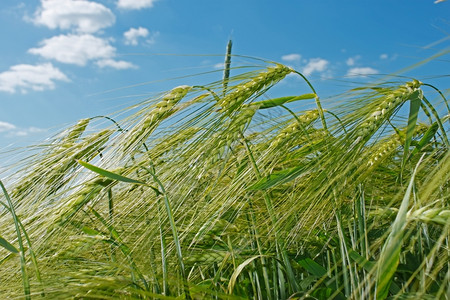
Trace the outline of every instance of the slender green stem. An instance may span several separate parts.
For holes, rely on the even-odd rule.
[[[432,112],[435,117],[441,131],[442,136],[443,134],[443,139],[446,146],[449,147],[449,142],[446,133],[445,128],[444,128],[438,113],[437,112],[431,103],[424,97],[421,100],[425,102]]]
[[[444,101],[445,104],[447,109],[447,112],[450,113],[450,107],[446,98],[440,90],[434,86],[430,84],[424,83],[421,84],[421,85],[430,87],[439,93],[439,94]]]
[[[162,277],[163,283],[163,294],[167,296],[169,296],[170,291],[169,290],[168,276],[167,259],[167,251],[165,235],[161,216],[161,209],[159,200],[157,204],[158,210],[159,234],[160,234],[161,254],[162,273],[163,279]]]
[[[267,192],[263,191],[266,207],[272,222],[275,239],[277,254],[278,259],[282,258],[286,268],[287,273],[293,292],[298,292],[299,288],[297,283],[288,257],[285,249],[284,248],[284,243],[280,238],[278,234],[276,217],[274,211],[272,202]],[[245,138],[241,132],[241,136],[243,141],[254,170],[257,180],[261,180],[261,174],[255,160],[252,152]]]
[[[25,250],[23,244],[20,227],[19,223],[20,223],[18,216],[17,216],[11,199],[2,181],[0,179],[0,185],[3,191],[5,197],[9,206],[9,210],[13,218],[15,228],[19,245],[20,254],[21,268],[22,278],[25,296],[26,300],[31,299],[30,292],[30,286],[28,274],[26,268]]]
[[[314,94],[316,95],[315,100],[316,104],[318,108],[319,115],[321,119],[323,128],[327,131],[328,131],[326,121],[320,100],[314,88],[310,82],[303,74],[299,72],[294,70],[294,74],[295,73],[302,77],[308,85]]]
[[[180,274],[183,280],[184,290],[186,299],[191,299],[190,293],[184,265],[182,252],[177,230],[172,210],[168,195],[163,185],[155,173],[151,170],[145,167],[143,168],[148,171],[161,190],[162,195],[164,199],[164,203],[168,217],[170,226],[172,231],[177,256],[179,263],[180,270]]]
[[[35,253],[32,248],[32,244],[28,234],[24,226],[20,220],[18,220],[21,230],[24,235],[26,241],[28,245],[28,249],[30,253],[30,257],[34,267],[37,279],[43,288],[44,288],[41,277],[40,271],[38,266],[37,259]],[[10,207],[5,203],[1,201],[0,200],[0,204],[4,206],[9,212],[11,212]],[[42,297],[45,297],[45,293],[44,290],[41,294]]]
[[[108,205],[109,221],[111,226],[114,226],[114,208],[113,199],[112,190],[110,187],[107,192],[108,196]],[[110,249],[111,253],[111,257],[112,261],[115,261],[115,254],[116,250],[114,245],[112,244],[111,243]]]

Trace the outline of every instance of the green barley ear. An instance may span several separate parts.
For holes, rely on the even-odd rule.
[[[80,137],[85,131],[87,126],[89,125],[90,119],[82,119],[74,126],[73,126],[66,136],[61,140],[61,144],[64,148],[66,144],[67,145],[72,145],[76,140],[80,138]]]
[[[223,95],[225,95],[227,90],[228,83],[230,75],[231,59],[232,44],[232,40],[230,39],[227,45],[225,60],[224,65],[223,87]]]
[[[387,157],[393,154],[396,149],[404,143],[406,136],[406,130],[402,130],[397,133],[393,134],[387,138],[377,143],[377,147],[376,148],[371,155],[368,160],[366,168],[374,167],[378,165]],[[414,132],[414,136],[418,136],[423,134],[428,131],[428,126],[421,124],[417,124]]]
[[[293,71],[292,69],[281,64],[277,64],[276,66],[267,68],[267,71],[260,73],[249,81],[245,83],[239,85],[231,92],[225,96],[221,100],[220,98],[219,104],[222,108],[222,109],[226,114],[230,114],[252,96],[265,88],[267,88],[281,80],[287,75]]]
[[[292,137],[292,135],[298,132],[303,132],[305,129],[307,127],[316,120],[318,119],[319,113],[317,109],[308,111],[298,117],[298,119],[293,122],[280,131],[271,143],[270,147],[276,147]]]
[[[450,223],[450,210],[442,207],[435,208],[423,207],[412,212],[408,213],[407,217],[409,221],[419,221],[427,223],[432,223],[444,226]]]
[[[364,121],[358,126],[357,131],[357,136],[361,137],[365,137],[370,136],[374,132],[380,127],[382,123],[389,119],[396,109],[409,99],[416,93],[423,93],[420,89],[421,83],[420,81],[415,80],[406,84],[387,94],[384,99]]]
[[[126,134],[125,138],[128,139],[124,145],[125,153],[130,149],[136,149],[140,147],[156,128],[160,122],[167,118],[174,113],[173,109],[186,95],[192,88],[192,87],[185,85],[179,86],[173,89],[162,97],[162,100],[156,104],[154,108],[145,118],[141,123],[136,126]]]

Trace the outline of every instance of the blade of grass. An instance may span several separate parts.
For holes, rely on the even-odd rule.
[[[12,201],[2,181],[0,179],[0,184],[1,188],[9,206],[9,210],[13,218],[13,219],[18,241],[20,253],[21,271],[24,290],[25,298],[27,300],[31,299],[30,292],[30,286],[28,274],[26,268],[25,250],[23,244],[19,223],[19,219],[16,214]]]
[[[4,247],[7,250],[13,253],[19,253],[19,251],[11,244],[1,236],[0,237],[0,246]]]
[[[256,183],[248,188],[250,190],[265,190],[273,187],[277,185],[282,184],[294,179],[302,174],[305,169],[305,166],[297,166],[272,173],[268,177],[264,178],[260,178]]]
[[[446,131],[437,112],[434,107],[428,100],[424,95],[422,99],[430,109],[432,113],[436,119],[436,121],[438,124],[441,131],[441,133],[443,136],[444,142],[447,147],[449,147],[449,142],[446,133]]]
[[[164,186],[156,175],[151,169],[145,167],[141,167],[144,169],[151,175],[159,187],[163,196],[164,202],[166,208],[166,212],[168,216],[169,222],[172,232],[177,256],[180,269],[180,274],[182,278],[183,282],[184,290],[186,299],[191,299],[187,278],[184,265],[182,252],[181,248],[181,244],[179,240],[178,233],[175,222],[170,202]]]
[[[427,130],[424,134],[423,136],[418,143],[417,143],[415,148],[411,152],[410,157],[414,156],[416,154],[420,151],[421,151],[423,147],[427,145],[435,135],[437,131],[439,128],[439,126],[437,122],[434,122]]]
[[[161,193],[158,189],[141,181],[129,178],[112,172],[93,165],[83,161],[79,160],[77,160],[78,163],[84,167],[102,176],[115,180],[123,182],[136,184],[143,185],[149,187],[154,190],[157,195],[160,195]]]
[[[289,282],[294,293],[299,290],[298,284],[297,284],[293,270],[285,249],[284,242],[279,236],[279,234],[276,228],[277,224],[277,221],[273,206],[272,199],[266,191],[263,191],[266,208],[269,214],[270,218],[272,222],[273,230],[275,237],[276,248],[277,254],[277,258],[280,259],[281,258],[285,266]],[[261,174],[255,160],[253,153],[250,148],[248,143],[243,134],[241,132],[241,137],[245,146],[246,150],[252,164],[257,179],[261,179]]]
[[[399,209],[395,220],[391,227],[390,232],[384,244],[377,264],[376,285],[376,299],[381,300],[385,299],[388,295],[389,290],[395,272],[396,272],[399,261],[400,253],[403,240],[403,234],[406,227],[407,220],[406,216],[408,211],[409,201],[413,188],[415,175],[424,155],[423,155],[417,164],[414,170]]]
[[[127,258],[129,261],[131,269],[138,274],[139,278],[140,278],[144,285],[146,290],[150,290],[147,282],[145,278],[139,270],[136,265],[133,259],[132,259],[129,247],[124,244],[120,238],[118,233],[116,229],[103,218],[94,208],[90,207],[89,210],[108,230],[110,235],[110,238],[114,245],[118,245],[122,252]]]
[[[415,91],[411,97],[410,102],[410,108],[407,127],[406,131],[406,135],[404,147],[404,151],[402,165],[402,169],[403,169],[407,160],[409,152],[409,148],[411,144],[412,139],[416,125],[419,111],[421,103],[420,95],[420,91]]]
[[[253,102],[245,106],[258,106],[260,110],[261,109],[266,109],[282,105],[286,103],[302,100],[315,99],[316,95],[317,94],[310,93],[309,94],[305,94],[298,96],[288,96],[271,99],[261,101]]]
[[[19,221],[19,225],[21,229],[23,234],[28,245],[28,249],[30,253],[30,258],[34,267],[35,273],[36,273],[36,277],[43,288],[42,281],[40,271],[38,265],[36,256],[34,251],[33,250],[31,241],[25,228],[20,220]],[[7,210],[11,212],[10,209],[7,204],[1,201],[0,200],[0,204],[4,206]],[[44,291],[43,293],[42,291],[41,296],[45,296],[45,295]]]
[[[228,285],[228,289],[227,289],[229,294],[232,294],[237,281],[237,279],[241,273],[244,269],[246,267],[256,259],[260,258],[263,255],[257,255],[252,257],[251,257],[246,260],[239,265],[234,271],[231,276]]]

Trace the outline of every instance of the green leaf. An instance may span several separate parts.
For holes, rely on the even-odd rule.
[[[411,157],[421,151],[424,146],[426,146],[435,135],[437,131],[439,128],[439,124],[436,122],[434,122],[428,129],[425,133],[422,138],[419,142],[417,142],[416,146],[411,153],[410,156]]]
[[[97,218],[109,231],[113,239],[116,240],[120,241],[119,235],[115,228],[108,223],[95,209],[91,208],[90,209],[90,210]]]
[[[351,249],[349,249],[349,257],[361,267],[368,272],[370,272],[373,268],[375,265],[375,263],[371,261],[368,260],[355,251]]]
[[[261,178],[258,182],[248,188],[250,190],[263,190],[268,189],[277,185],[288,182],[294,179],[303,173],[304,166],[295,167],[279,171],[272,174],[265,178]]]
[[[157,194],[158,195],[162,193],[156,188],[141,181],[137,180],[117,174],[107,170],[98,167],[83,161],[79,160],[77,160],[78,163],[84,167],[100,175],[108,178],[111,179],[123,182],[130,183],[138,184],[147,186],[153,189]]]
[[[441,132],[444,142],[447,147],[449,146],[449,142],[446,133],[446,131],[441,121],[441,119],[435,108],[433,106],[427,99],[424,95],[422,101],[430,108],[430,109],[432,113],[436,119],[436,123],[437,122]],[[446,117],[442,118],[445,119],[445,118]]]
[[[408,119],[408,123],[406,131],[406,136],[404,148],[403,163],[403,167],[407,159],[409,153],[409,149],[412,139],[416,125],[419,111],[421,103],[420,93],[419,91],[415,91],[411,96],[410,103],[410,110]]]
[[[320,278],[321,277],[325,276],[327,274],[327,270],[323,267],[317,263],[313,260],[309,258],[307,258],[300,260],[298,263],[302,266],[310,273]]]
[[[248,265],[253,261],[258,258],[265,257],[262,255],[258,255],[249,258],[239,265],[234,271],[229,281],[228,288],[228,293],[231,294],[232,294],[234,287],[237,281],[237,279],[240,274],[247,265]]]
[[[19,251],[11,244],[7,241],[1,236],[0,237],[0,246],[4,247],[4,248],[13,253],[18,253]]]
[[[318,288],[314,289],[311,293],[311,297],[312,296],[319,300],[328,300],[330,299],[341,300],[347,299],[340,293],[333,297],[331,297],[334,293],[335,295],[335,290],[332,289],[327,287],[328,288]]]
[[[301,100],[314,99],[316,96],[316,94],[312,93],[302,95],[298,96],[289,96],[271,99],[250,103],[249,106],[259,106],[259,109],[265,109],[274,107],[278,106],[291,102]]]
[[[78,163],[84,167],[98,174],[111,179],[124,182],[131,183],[146,185],[144,182],[126,177],[109,171],[98,167],[83,161],[79,160],[77,160]]]
[[[376,299],[382,300],[387,297],[393,277],[397,269],[403,240],[403,234],[407,224],[407,215],[409,203],[414,183],[414,178],[421,160],[420,159],[413,173],[397,214],[396,218],[393,223],[389,234],[383,246],[377,265],[377,282]]]

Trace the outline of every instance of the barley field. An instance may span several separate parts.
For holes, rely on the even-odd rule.
[[[450,155],[448,138],[450,118],[447,86],[437,87],[421,79],[395,77],[358,87],[324,101],[308,79],[292,68],[268,61],[257,70],[231,69],[229,53],[223,77],[216,82],[178,87],[135,105],[117,116],[83,119],[47,141],[28,150],[30,155],[13,164],[15,173],[1,179],[0,217],[0,295],[4,299],[450,299],[449,240],[450,213],[449,200]],[[270,98],[270,89],[284,80],[286,76],[295,76],[302,80],[299,94]]]

